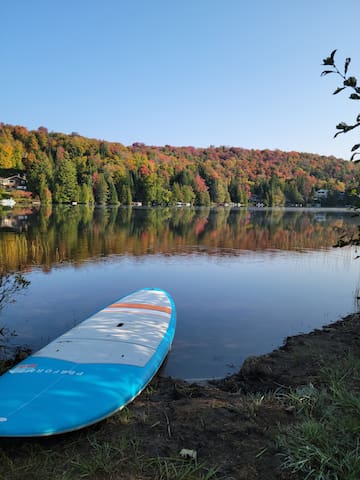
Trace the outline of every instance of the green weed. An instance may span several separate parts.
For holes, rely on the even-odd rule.
[[[135,478],[150,478],[154,480],[208,480],[215,479],[216,469],[208,468],[203,464],[198,464],[193,461],[180,458],[146,458],[140,444],[136,439],[121,437],[104,439],[104,431],[88,434],[80,434],[78,438],[71,443],[59,442],[54,448],[47,448],[39,444],[24,444],[15,451],[12,450],[8,453],[0,449],[0,480],[63,480],[109,478],[124,478],[124,472],[129,473]]]
[[[22,480],[25,478],[28,480],[47,480],[51,478],[55,480],[66,480],[70,479],[65,472],[61,458],[56,452],[32,445],[26,445],[18,456],[11,457],[4,452],[0,452],[0,480]],[[51,471],[51,477],[48,476]]]
[[[165,457],[158,457],[147,461],[146,468],[154,480],[208,480],[215,479],[217,469],[212,468],[208,468],[203,464],[198,464],[193,461],[175,458]]]
[[[131,410],[126,406],[125,406],[107,419],[106,418],[106,422],[113,424],[120,424],[125,425],[130,423],[133,418],[133,414]]]
[[[75,454],[68,455],[68,462],[77,473],[79,478],[84,478],[91,477],[97,474],[109,474],[112,472],[117,470],[126,457],[127,450],[129,446],[127,441],[123,439],[117,442],[100,441],[96,438],[88,438],[89,450],[84,454]]]
[[[283,396],[283,400],[294,407],[299,417],[299,423],[288,428],[278,438],[279,445],[283,450],[283,467],[295,472],[300,472],[305,475],[305,479],[318,480],[355,480],[360,478],[360,400],[359,396],[360,376],[360,360],[352,357],[347,357],[335,367],[324,369],[322,373],[324,386],[318,389],[311,385],[302,389],[294,390]]]

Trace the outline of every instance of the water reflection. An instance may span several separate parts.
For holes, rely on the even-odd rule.
[[[30,285],[30,281],[26,280],[22,274],[18,273],[14,273],[12,274],[3,272],[0,267],[0,314],[4,308],[15,301],[16,296]],[[13,350],[10,341],[11,337],[15,336],[17,332],[0,323],[0,358],[9,355],[9,350],[11,355]]]
[[[169,291],[175,300],[178,314],[178,322],[174,345],[165,370],[166,374],[187,378],[222,376],[230,372],[230,364],[238,368],[247,356],[267,352],[280,345],[286,336],[320,327],[354,310],[354,296],[358,297],[359,273],[353,249],[332,249],[338,238],[338,229],[356,233],[358,219],[345,211],[206,209],[87,208],[71,206],[6,213],[0,215],[0,262],[4,274],[25,273],[31,285],[15,304],[1,312],[0,325],[19,334],[9,342],[14,346],[28,345],[36,351],[95,312],[132,291],[149,286],[162,288]]]
[[[126,255],[137,256],[153,254],[171,255],[184,253],[188,254],[205,252],[210,255],[240,255],[245,250],[273,250],[300,251],[308,249],[314,250],[333,247],[339,236],[339,231],[345,229],[351,233],[356,233],[355,221],[349,212],[343,211],[332,212],[274,210],[198,209],[155,208],[151,209],[119,208],[92,208],[80,206],[69,207],[43,208],[36,211],[17,211],[0,215],[0,263],[6,271],[25,270],[35,265],[40,266],[46,271],[51,269],[55,264],[66,262],[80,264],[91,259],[112,255]]]

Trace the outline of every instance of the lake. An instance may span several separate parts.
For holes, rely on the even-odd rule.
[[[234,373],[248,356],[266,353],[281,345],[287,336],[318,328],[356,310],[359,285],[359,266],[355,248],[333,248],[342,230],[355,233],[359,220],[346,210],[191,208],[86,208],[81,206],[0,211],[0,258],[3,277],[8,273],[7,283],[11,282],[15,273],[20,272],[30,284],[10,297],[0,312],[0,327],[6,327],[2,341],[9,347],[28,345],[31,349],[38,349],[70,328],[113,301],[135,290],[147,287],[157,287],[167,290],[173,297],[177,308],[178,324],[173,347],[164,369],[164,374],[187,379],[212,378]]]

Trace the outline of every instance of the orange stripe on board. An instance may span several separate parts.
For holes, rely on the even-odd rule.
[[[166,307],[147,304],[127,303],[115,303],[111,305],[107,308],[134,308],[139,309],[154,310],[163,312],[171,314],[172,311],[170,307]]]

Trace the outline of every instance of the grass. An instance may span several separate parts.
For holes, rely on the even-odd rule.
[[[15,455],[0,451],[0,480],[50,480],[63,480],[108,478],[106,479],[140,478],[158,480],[210,480],[215,478],[216,470],[197,463],[179,458],[162,457],[154,458],[147,458],[140,453],[138,442],[124,438],[111,441],[104,441],[96,435],[92,435],[74,442],[62,448],[47,448],[38,444],[28,444],[22,445]],[[130,473],[135,476],[129,478]]]
[[[113,426],[114,419],[108,419],[103,426],[93,431],[79,432],[73,436],[47,440],[16,442],[12,445],[0,446],[0,480],[49,480],[100,479],[117,480],[121,479],[182,480],[210,480],[216,478],[216,469],[209,468],[203,463],[199,464],[193,461],[176,457],[157,457],[153,458],[145,455],[146,447],[134,434],[122,434],[113,429],[114,435],[109,434],[109,427]],[[120,426],[129,421],[129,411],[125,409],[117,414],[117,421]]]
[[[88,448],[86,454],[77,451],[76,449],[68,455],[68,462],[71,471],[76,472],[78,478],[92,478],[99,474],[104,474],[109,475],[113,472],[119,471],[122,465],[126,461],[129,451],[136,458],[137,447],[136,443],[125,438],[121,438],[115,441],[103,441],[94,436],[87,439]]]
[[[9,455],[3,451],[0,452],[0,480],[21,480],[25,478],[28,480],[46,480],[50,478],[66,480],[71,477],[66,476],[63,472],[59,470],[59,465],[65,465],[58,453],[38,446],[27,444],[20,450],[16,456]],[[52,472],[50,477],[50,472]]]
[[[360,359],[348,356],[335,367],[322,370],[323,384],[322,388],[317,388],[312,385],[292,391],[282,398],[289,406],[294,408],[298,415],[299,422],[285,430],[278,439],[279,445],[283,451],[283,467],[297,473],[301,473],[306,480],[359,480],[360,474]]]
[[[153,478],[157,480],[210,480],[216,478],[216,469],[212,468],[208,469],[205,464],[198,464],[191,461],[175,458],[159,457],[148,461],[147,465],[153,475]]]

